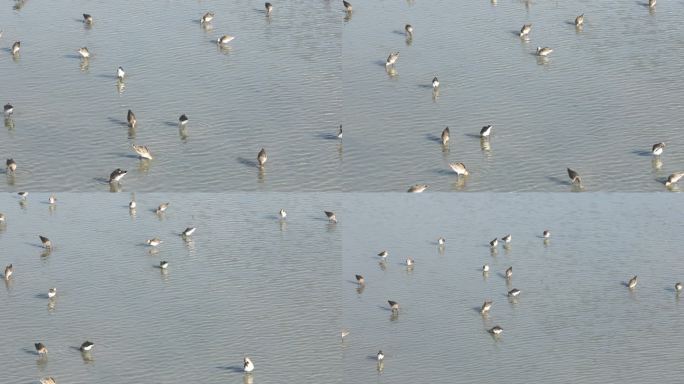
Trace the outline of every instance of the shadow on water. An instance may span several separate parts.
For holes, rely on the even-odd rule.
[[[179,123],[177,122],[166,121],[165,123],[164,121],[164,124],[170,127],[175,127],[179,126]]]
[[[231,366],[219,366],[215,368],[222,370],[225,370],[237,373],[243,373],[244,371],[244,366],[240,365],[235,365]]]
[[[127,121],[111,117],[108,117],[107,120],[111,123],[112,123],[123,126],[128,126],[128,125]]]
[[[430,141],[436,142],[441,144],[441,137],[436,135],[432,133],[427,133],[426,135],[425,133],[425,138]]]
[[[574,185],[571,182],[557,177],[555,176],[546,176],[547,180],[551,181],[559,185],[563,185],[568,186]]]
[[[251,167],[258,167],[257,162],[254,160],[250,160],[242,157],[238,157],[237,160],[240,164]]]
[[[328,140],[339,140],[336,134],[328,133],[317,133],[315,136],[321,139]]]
[[[636,155],[645,157],[652,156],[652,155],[651,151],[641,150],[635,149],[631,151],[631,153]]]

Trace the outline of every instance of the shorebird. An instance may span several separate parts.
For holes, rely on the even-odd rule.
[[[490,136],[493,126],[491,125],[485,125],[487,126],[483,126],[480,132],[480,137],[483,138],[487,138]]]
[[[391,52],[388,57],[385,65],[388,66],[394,65],[398,59],[399,55],[399,52]]]
[[[249,357],[245,357],[244,360],[243,368],[244,372],[248,373],[253,371],[255,367],[252,361]]]
[[[138,154],[139,158],[151,160],[153,158],[149,149],[147,146],[139,145],[132,145],[133,150]]]
[[[531,30],[532,24],[524,24],[521,29],[519,35],[519,37],[523,38],[528,36]]]
[[[85,14],[84,12],[83,17],[84,20],[83,20],[85,24],[92,24],[93,22],[93,17],[89,14]]]
[[[24,191],[21,191],[17,193],[20,197],[21,198],[24,200],[26,199],[29,193]]]
[[[510,279],[512,276],[512,267],[508,267],[505,271],[505,277],[506,279]]]
[[[265,5],[266,14],[269,15],[270,15],[273,9],[273,5],[269,2],[266,2]]]
[[[442,145],[447,145],[450,139],[450,132],[449,127],[447,127],[442,131],[441,136],[441,141]]]
[[[287,216],[287,214],[285,210],[284,209],[280,209],[279,214],[279,215],[281,219],[285,219]]]
[[[342,125],[340,123],[338,131],[337,136],[338,139],[342,139],[343,135]]]
[[[575,184],[581,185],[581,178],[578,172],[575,171],[569,168],[567,168],[567,172],[569,177],[570,178],[572,183]]]
[[[406,24],[404,29],[408,37],[412,37],[413,31],[414,30],[411,24]]]
[[[480,313],[484,315],[490,311],[492,305],[492,301],[489,301],[485,300],[481,307],[480,312]]]
[[[343,0],[343,5],[345,9],[348,13],[353,11],[352,4],[345,0]]]
[[[649,8],[655,8],[656,2],[656,0],[649,0],[648,5]]]
[[[379,350],[376,356],[377,360],[377,361],[381,361],[384,360],[385,356],[383,352],[381,351],[383,350]]]
[[[633,289],[637,286],[638,280],[636,275],[629,280],[627,285],[629,289]]]
[[[52,247],[51,241],[47,237],[40,235],[39,236],[43,247],[48,249]]]
[[[45,355],[49,352],[44,344],[39,342],[34,344],[35,348],[39,355]]]
[[[489,242],[490,246],[492,247],[496,247],[498,244],[498,240],[499,239],[495,238],[493,240]]]
[[[214,17],[214,13],[212,12],[207,12],[201,17],[200,22],[201,24],[205,24],[208,23],[212,21]]]
[[[682,291],[684,289],[684,285],[681,282],[677,282],[674,287],[675,287],[675,291],[678,293]]]
[[[490,268],[491,267],[487,264],[484,264],[482,268],[482,272],[489,272]]]
[[[344,341],[344,338],[350,334],[350,331],[347,329],[342,329],[340,333],[342,341],[343,339]]]
[[[54,378],[52,377],[45,377],[40,379],[40,384],[56,384],[56,382]]]
[[[584,14],[581,14],[575,18],[575,25],[576,27],[580,27],[583,26],[584,22]]]
[[[397,302],[390,300],[388,300],[388,304],[389,304],[391,309],[393,313],[397,313],[399,310],[399,305]]]
[[[188,123],[189,119],[186,114],[182,114],[179,118],[179,124],[182,126],[186,125]]]
[[[6,160],[6,167],[7,173],[13,173],[16,171],[17,167],[17,165],[15,161],[11,158],[10,158]]]
[[[125,74],[125,72],[121,66],[120,65],[117,69],[117,78],[119,81],[123,81]]]
[[[111,172],[109,179],[109,183],[118,182],[127,174],[127,171],[119,168],[118,168]]]
[[[443,237],[439,237],[441,238],[438,238],[438,245],[442,246],[445,245],[446,241],[447,240]]]
[[[135,128],[137,124],[137,120],[135,115],[132,110],[129,109],[127,113],[127,122],[129,127],[134,128]]]
[[[160,214],[164,212],[168,209],[170,203],[168,202],[167,202],[159,205],[155,211],[156,214]]]
[[[440,83],[437,77],[435,76],[432,81],[432,86],[434,90],[437,90],[439,87]]]
[[[194,227],[187,227],[182,233],[181,235],[185,237],[191,236],[196,230],[196,228]]]
[[[409,258],[406,259],[406,265],[409,266],[413,266],[415,262],[414,259],[413,259],[409,257]]]
[[[521,291],[518,289],[514,289],[516,288],[512,289],[508,292],[508,296],[511,297],[517,297],[520,293]]]
[[[459,176],[465,176],[469,175],[469,173],[464,163],[460,162],[452,162],[454,163],[449,163],[450,168]]]
[[[488,332],[494,335],[499,335],[503,332],[503,328],[497,325],[489,329]]]
[[[93,346],[94,348],[94,343],[93,343],[89,341],[86,341],[82,343],[79,349],[80,351],[85,352],[92,350]]]
[[[504,236],[500,239],[503,240],[506,244],[510,243],[512,239],[512,235],[510,234],[508,234]]]
[[[2,213],[0,213],[0,223],[4,223],[6,219],[5,215]]]
[[[151,239],[150,239],[146,241],[147,244],[151,246],[155,247],[161,244],[162,242],[163,241],[156,237]]]
[[[53,195],[55,194],[51,195],[48,199],[48,203],[51,205],[52,205],[56,204],[57,200],[55,196]]]
[[[17,42],[14,42],[11,48],[11,51],[12,55],[16,55],[19,53],[21,46],[21,42],[19,41],[15,41]]]
[[[233,40],[234,40],[235,37],[230,35],[223,35],[217,39],[217,44],[222,45],[223,45],[227,44]]]
[[[6,103],[8,104],[5,104],[3,110],[4,108],[4,114],[5,116],[9,116],[12,115],[14,108],[10,103]]]
[[[337,223],[337,221],[335,213],[331,211],[324,211],[325,215],[326,215],[330,222],[335,223]]]
[[[384,250],[380,252],[376,255],[384,259],[386,259],[389,254],[387,250]]]
[[[426,190],[429,186],[430,185],[424,184],[415,184],[409,188],[407,192],[410,193],[421,193]]]
[[[536,55],[541,57],[545,57],[549,55],[549,54],[553,52],[553,49],[548,47],[537,47]]]
[[[678,173],[674,173],[669,176],[668,177],[665,183],[666,188],[667,187],[672,186],[672,185],[677,183],[683,176],[684,178],[684,172],[676,172]]]
[[[658,156],[662,154],[666,145],[664,142],[659,142],[661,143],[657,143],[652,146],[652,153],[654,156]]]
[[[264,148],[263,148],[258,152],[257,159],[259,167],[264,167],[264,166],[268,159],[266,152]]]
[[[356,274],[355,276],[356,280],[359,285],[365,285],[365,280],[363,276],[361,275]]]
[[[167,261],[160,261],[159,267],[162,269],[167,269],[169,264]]]
[[[4,277],[7,281],[10,278],[13,273],[13,266],[14,265],[10,264],[6,266],[4,272]]]
[[[48,293],[48,298],[52,298],[56,296],[57,290],[56,288],[49,288]]]
[[[83,47],[79,49],[78,52],[81,56],[84,60],[85,59],[89,58],[91,54],[90,53],[87,47]]]

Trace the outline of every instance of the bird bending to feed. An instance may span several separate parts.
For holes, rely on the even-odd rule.
[[[502,333],[503,331],[503,329],[499,326],[498,325],[489,329],[488,332],[494,335],[498,335]]]
[[[17,167],[17,165],[15,161],[11,158],[10,158],[6,160],[6,167],[7,173],[13,173],[16,171]]]
[[[388,251],[384,250],[380,252],[376,255],[384,259],[385,258],[389,255]]]
[[[118,182],[127,174],[127,171],[119,168],[118,168],[111,172],[109,179],[109,183]]]
[[[137,120],[135,115],[131,109],[129,109],[127,113],[127,122],[129,127],[134,128],[135,128],[137,124]]]
[[[506,243],[510,243],[512,239],[512,235],[510,234],[508,234],[504,236],[500,239],[502,240]]]
[[[151,246],[155,247],[161,244],[162,242],[163,241],[156,237],[151,239],[150,239],[146,241],[147,244]]]
[[[16,55],[19,53],[21,46],[21,42],[19,41],[15,41],[17,42],[14,42],[11,48],[11,51],[12,55]]]
[[[676,172],[678,173],[674,173],[669,176],[668,177],[665,183],[665,184],[667,187],[671,186],[675,184],[683,177],[684,177],[684,172]]]
[[[355,276],[356,280],[359,285],[365,285],[365,280],[363,276],[361,275],[356,274]]]
[[[521,29],[519,35],[521,38],[526,37],[528,36],[531,30],[532,24],[524,24]]]
[[[56,296],[57,290],[56,288],[49,288],[48,293],[48,298],[52,298]]]
[[[675,287],[675,291],[678,293],[682,291],[684,289],[684,285],[681,282],[677,282],[674,287]]]
[[[266,2],[265,5],[266,14],[270,15],[273,9],[273,5],[269,2]]]
[[[4,110],[4,114],[5,116],[9,116],[13,113],[14,107],[10,103],[6,103],[8,104],[5,104],[3,110]]]
[[[485,314],[489,312],[491,308],[492,304],[492,301],[484,301],[484,302],[481,307],[480,312],[481,314]]]
[[[498,244],[498,240],[499,239],[495,238],[493,240],[489,242],[490,246],[492,247],[496,247]]]
[[[469,173],[464,163],[460,162],[452,162],[454,163],[449,163],[450,168],[459,176],[465,176],[469,175]]]
[[[413,29],[412,25],[408,24],[406,24],[404,29],[405,29],[406,34],[410,37],[411,37],[413,33]]]
[[[638,280],[636,275],[629,280],[627,285],[629,289],[633,289],[637,286]]]
[[[217,43],[220,45],[224,45],[232,41],[236,37],[229,35],[223,35],[217,39]]]
[[[39,342],[34,344],[35,348],[39,355],[46,355],[48,352],[48,350],[44,344]]]
[[[335,223],[337,223],[337,221],[335,213],[330,211],[324,211],[325,215],[326,215],[330,222]]]
[[[489,272],[490,268],[491,267],[487,264],[484,264],[482,268],[482,272]]]
[[[185,237],[191,236],[196,230],[196,228],[194,227],[187,227],[182,233],[181,235]]]
[[[85,14],[84,12],[83,17],[84,20],[83,20],[85,24],[92,24],[93,22],[93,17],[89,14]]]
[[[395,313],[399,311],[399,305],[397,302],[390,300],[388,300],[388,304],[390,305],[390,309]]]
[[[581,185],[581,178],[578,172],[575,171],[569,168],[567,168],[567,172],[570,179],[573,184],[576,184]]]
[[[39,236],[39,237],[41,241],[43,247],[46,248],[51,248],[52,246],[51,242],[47,237],[40,235]]]
[[[581,14],[575,18],[575,25],[576,27],[580,27],[583,26],[584,22],[584,14]]]
[[[437,77],[434,77],[432,81],[432,86],[434,90],[438,89],[440,84],[440,83]]]
[[[280,209],[279,214],[279,215],[281,219],[285,219],[287,217],[287,213],[284,209]]]
[[[385,65],[388,66],[394,65],[398,59],[399,55],[399,52],[391,52],[388,57]]]
[[[351,3],[345,0],[343,0],[343,5],[347,13],[348,12],[352,12],[353,10]]]
[[[78,50],[78,51],[82,58],[86,59],[90,57],[91,54],[90,53],[87,47],[83,47]]]
[[[407,192],[410,193],[421,193],[426,190],[429,186],[430,185],[424,184],[415,184],[409,188]]]
[[[447,127],[442,131],[441,136],[441,144],[443,145],[447,145],[450,139],[450,132],[449,127]]]
[[[40,384],[56,384],[56,380],[52,377],[45,377],[40,379]]]
[[[480,137],[483,138],[487,138],[490,136],[493,126],[491,125],[485,125],[487,126],[483,126],[480,132]]]
[[[117,69],[117,79],[121,81],[123,81],[125,74],[125,72],[121,66],[120,65]]]
[[[510,279],[512,276],[512,267],[510,267],[505,270],[505,278]]]
[[[24,191],[21,191],[17,193],[21,198],[25,200],[27,197],[29,193]]]
[[[648,5],[649,8],[654,8],[656,4],[656,0],[649,0]]]
[[[160,214],[166,211],[171,203],[167,202],[159,205],[155,211],[156,214]]]
[[[544,239],[548,239],[550,236],[550,231],[548,230],[544,230],[542,236]]]
[[[201,24],[205,24],[208,23],[212,21],[214,17],[214,13],[212,12],[207,12],[201,17],[200,22]]]
[[[521,291],[518,289],[514,289],[516,288],[512,289],[508,292],[508,296],[511,297],[517,297],[520,293]]]
[[[168,267],[169,263],[166,261],[160,261],[159,267],[162,269],[168,269]]]
[[[4,272],[4,277],[7,281],[12,275],[13,273],[13,266],[14,265],[10,264],[6,266]]]
[[[94,343],[93,343],[89,341],[86,341],[82,343],[79,349],[81,350],[79,351],[86,352],[92,350],[93,346],[94,348]]]
[[[664,142],[659,142],[661,143],[657,143],[652,146],[652,153],[654,156],[658,156],[662,154],[666,145]]]
[[[537,47],[536,55],[543,57],[547,56],[554,51],[552,50],[554,49],[547,47]]]
[[[253,371],[254,369],[254,365],[252,361],[249,357],[245,357],[243,366],[244,372],[248,373]]]
[[[146,159],[150,160],[153,158],[149,149],[147,146],[139,145],[132,145],[133,150],[136,152],[141,159]]]
[[[381,361],[384,360],[385,356],[383,352],[381,351],[383,350],[379,350],[377,354],[376,353],[376,357],[377,361]]]
[[[182,125],[186,125],[189,120],[189,119],[186,114],[182,114],[179,118],[179,124]]]
[[[267,161],[268,159],[266,152],[264,148],[263,148],[258,152],[257,159],[259,167],[263,167]]]

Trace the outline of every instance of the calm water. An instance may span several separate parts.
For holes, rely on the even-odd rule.
[[[584,1],[524,1],[508,0],[467,2],[437,0],[355,2],[353,16],[343,26],[342,40],[345,141],[344,188],[348,191],[404,191],[414,183],[430,184],[432,191],[570,191],[565,170],[569,166],[582,174],[586,190],[637,191],[665,191],[662,181],[671,173],[684,170],[684,138],[681,134],[683,89],[681,81],[684,25],[684,2],[659,2],[655,11],[650,12],[643,1],[606,2]],[[472,171],[465,184],[457,183],[447,164],[454,161],[464,162]],[[659,169],[651,162],[650,147],[661,140],[668,144]],[[384,63],[390,51],[400,51],[395,75],[386,74]],[[480,145],[479,129],[488,123],[494,126],[488,149]],[[532,54],[539,45],[555,49],[548,60],[540,61]],[[521,41],[516,34],[524,23],[533,23],[529,42]],[[452,133],[448,151],[436,140],[447,125]],[[585,12],[585,28],[575,31],[574,17]],[[414,27],[414,38],[408,44],[403,32],[406,22]],[[431,80],[437,75],[441,83],[439,96],[433,98]]]
[[[3,252],[0,265],[14,264],[15,273],[8,283],[0,282],[0,323],[4,329],[0,363],[4,368],[3,383],[35,383],[39,377],[54,376],[59,383],[186,383],[190,382],[261,383],[341,383],[341,358],[339,334],[341,323],[340,293],[341,253],[340,228],[328,224],[321,210],[334,209],[340,204],[334,195],[293,194],[233,195],[188,194],[137,194],[137,215],[129,215],[127,194],[59,194],[56,209],[50,210],[45,194],[32,194],[22,209],[14,195],[0,196],[0,209],[8,218],[0,230]],[[250,381],[241,371],[243,355],[251,356],[256,367]],[[85,339],[96,343],[89,362],[76,349]],[[53,242],[54,251],[44,256],[37,234],[47,235]],[[47,361],[39,361],[32,345],[41,340],[49,350]],[[198,227],[190,242],[186,242],[177,234],[188,226]],[[156,235],[164,241],[153,254],[144,241]],[[164,216],[158,217],[152,210],[161,202],[172,203]],[[281,223],[275,216],[281,207],[288,211],[287,221]],[[157,268],[161,259],[169,261],[168,274]],[[57,287],[56,300],[47,300],[47,289]]]
[[[241,190],[318,191],[339,189],[342,150],[337,140],[328,136],[336,134],[342,98],[340,53],[343,11],[328,1],[305,0],[276,3],[271,18],[265,16],[263,1],[122,1],[112,2],[68,1],[49,4],[27,0],[19,11],[10,9],[15,2],[6,2],[0,11],[0,29],[4,30],[0,43],[1,103],[11,102],[15,107],[14,117],[0,133],[0,155],[14,158],[19,166],[16,176],[0,183],[1,190],[109,191],[105,181],[113,169],[122,168],[130,171],[121,184],[124,191],[236,191]],[[131,149],[131,144],[148,145],[156,159],[140,163]],[[263,174],[256,167],[256,155],[263,146],[270,159]],[[210,28],[201,28],[198,18],[209,9],[217,14]],[[216,38],[225,34],[236,36],[227,49],[217,49]],[[76,50],[86,45],[93,56],[85,69]],[[137,115],[138,127],[132,132],[126,125],[126,113],[129,108]],[[117,89],[116,70],[119,65],[126,70],[125,89]],[[20,56],[14,61],[8,50],[14,41],[21,40]],[[91,29],[83,26],[81,13],[93,14],[95,22]],[[191,118],[186,129],[180,132],[177,122],[183,112]]]
[[[532,381],[551,383],[593,383],[622,382],[678,382],[684,372],[681,360],[684,305],[675,295],[673,284],[684,279],[679,239],[683,229],[680,216],[684,203],[670,195],[610,194],[473,194],[455,198],[442,194],[415,196],[403,194],[381,195],[346,195],[345,200],[343,246],[344,325],[352,331],[344,345],[345,382],[412,383],[421,382],[442,383],[491,382],[528,383]],[[513,238],[508,251],[499,245],[497,255],[490,254],[489,240],[511,233]],[[485,319],[477,312],[485,299],[494,300],[491,312]],[[401,306],[399,317],[393,320],[386,300],[396,300]],[[381,348],[386,354],[383,372],[378,373],[375,354]],[[358,294],[353,274],[364,275],[367,287]],[[485,331],[496,324],[504,328],[503,334],[496,340]],[[633,293],[623,284],[635,274],[640,282]],[[385,248],[391,254],[382,269],[376,254]],[[514,287],[523,291],[516,301],[509,301],[505,293]],[[502,272],[511,265],[514,269],[511,284],[507,285]],[[448,239],[443,253],[439,252],[436,240],[440,235]],[[546,245],[541,237],[542,230],[549,229],[553,235]],[[414,270],[408,270],[403,261],[409,256],[415,259]],[[480,269],[487,262],[492,268],[487,278]]]

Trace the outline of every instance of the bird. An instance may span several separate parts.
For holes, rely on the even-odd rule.
[[[408,24],[406,24],[404,29],[405,29],[406,34],[410,37],[412,37],[413,32],[413,28],[412,25]]]
[[[388,57],[385,65],[388,66],[394,65],[398,59],[399,55],[399,52],[391,52]]]
[[[182,236],[187,237],[192,235],[196,230],[196,228],[194,227],[187,227],[181,234]]]
[[[89,341],[86,341],[82,343],[79,349],[80,351],[85,352],[92,350],[93,346],[94,348],[94,343],[93,343]]]
[[[575,18],[575,25],[576,27],[580,27],[583,26],[584,22],[584,14],[581,14]]]
[[[450,168],[459,176],[465,176],[469,175],[469,173],[464,163],[460,162],[452,162],[454,163],[449,163]]]
[[[435,76],[432,81],[432,86],[434,90],[437,90],[439,87],[440,83],[437,77]]]
[[[490,268],[489,264],[484,264],[482,268],[482,271],[485,272],[489,272]]]
[[[168,264],[170,264],[166,261],[160,261],[159,267],[162,269],[166,269],[168,268]]]
[[[266,2],[265,5],[266,14],[269,15],[270,15],[273,9],[273,5],[269,2]]]
[[[13,273],[13,266],[14,265],[10,264],[6,266],[4,272],[4,277],[7,281],[12,275]]]
[[[343,5],[347,13],[348,12],[352,12],[353,10],[351,3],[345,0],[343,0]]]
[[[511,297],[517,297],[520,293],[521,291],[519,289],[513,288],[515,289],[511,289],[508,293],[508,296]]]
[[[14,42],[11,48],[11,51],[12,55],[16,55],[19,53],[21,46],[21,42],[19,41],[15,41],[17,42]]]
[[[6,165],[7,173],[13,173],[16,171],[17,167],[16,161],[11,158],[10,158],[6,160]]]
[[[506,243],[510,243],[512,239],[512,235],[510,234],[508,234],[504,236],[500,239],[502,240]]]
[[[200,22],[201,24],[205,24],[208,23],[212,21],[214,17],[214,13],[212,12],[207,12],[201,17]]]
[[[480,312],[481,314],[485,314],[489,312],[491,308],[492,304],[492,301],[489,301],[485,300],[481,307]]]
[[[4,214],[0,213],[0,223],[4,223],[5,222],[6,218]]]
[[[118,168],[111,172],[109,179],[109,183],[118,182],[126,175],[128,171]]]
[[[284,209],[280,209],[279,214],[279,215],[281,219],[285,219],[287,217],[287,213]]]
[[[550,231],[548,230],[544,230],[542,236],[544,239],[548,239],[550,236]]]
[[[363,276],[361,275],[356,274],[355,276],[356,280],[359,285],[365,285],[365,280]]]
[[[350,334],[350,331],[347,329],[342,329],[340,333],[342,341],[343,339],[344,341],[344,338]]]
[[[553,49],[548,47],[537,47],[537,51],[536,52],[537,56],[545,57],[546,56],[553,52]]]
[[[677,282],[674,287],[675,287],[675,291],[678,293],[682,291],[684,289],[684,285],[681,282]]]
[[[337,136],[338,139],[342,139],[343,135],[342,125],[340,123],[338,131]]]
[[[223,35],[217,39],[217,44],[222,45],[224,45],[228,43],[233,40],[234,40],[235,37],[230,35]]]
[[[329,220],[329,222],[336,223],[337,223],[337,221],[335,213],[331,211],[324,211],[324,212],[326,216]]]
[[[409,257],[409,258],[406,259],[406,265],[409,266],[413,266],[415,262],[414,259]]]
[[[683,176],[684,178],[684,172],[678,172],[670,175],[668,177],[665,183],[665,186],[669,187],[677,183]]]
[[[443,237],[439,237],[441,238],[438,238],[438,245],[442,246],[445,245],[446,241],[447,240]]]
[[[189,119],[186,114],[182,114],[179,118],[179,124],[182,126],[187,124],[189,120]]]
[[[48,293],[48,298],[52,298],[56,296],[57,290],[56,288],[49,288]]]
[[[52,377],[45,377],[40,379],[40,384],[56,384],[56,380]]]
[[[637,285],[638,281],[636,275],[629,280],[627,285],[629,289],[634,289]]]
[[[39,355],[45,355],[49,352],[44,344],[39,342],[34,344],[35,348]]]
[[[575,171],[569,168],[567,168],[567,172],[569,177],[570,178],[572,183],[575,184],[581,185],[581,178],[578,172]]]
[[[53,195],[51,195],[48,200],[48,202],[51,206],[52,205],[56,204],[57,200],[55,196]]]
[[[5,116],[9,116],[13,114],[14,109],[13,105],[9,103],[8,103],[4,105],[4,114]]]
[[[151,246],[155,247],[161,244],[162,242],[163,241],[156,237],[151,239],[150,239],[146,241],[147,244]]]
[[[450,132],[449,127],[447,127],[442,131],[441,136],[441,141],[442,145],[447,145],[450,139]]]
[[[498,335],[502,333],[504,329],[497,325],[489,329],[488,332],[494,335]]]
[[[519,35],[521,38],[526,37],[528,36],[531,30],[532,24],[524,24],[521,29]]]
[[[168,209],[170,203],[168,202],[164,203],[161,203],[157,208],[155,211],[156,214],[160,214],[164,212]]]
[[[87,47],[83,47],[78,50],[78,51],[82,58],[85,59],[89,58],[91,54],[90,53]]]
[[[127,122],[129,127],[134,128],[135,128],[137,124],[137,120],[135,115],[132,110],[129,109],[127,113]]]
[[[390,309],[395,313],[399,311],[399,305],[397,302],[390,300],[388,300],[388,304],[390,305]]]
[[[385,356],[383,352],[381,351],[383,350],[379,350],[376,356],[377,360],[377,361],[381,361],[384,360]]]
[[[135,200],[131,200],[129,203],[129,209],[131,210],[135,210],[137,206],[137,204]]]
[[[508,267],[505,271],[505,277],[506,279],[510,279],[512,276],[512,267]]]
[[[21,191],[17,193],[21,198],[25,200],[29,193],[24,191]]]
[[[51,241],[47,237],[40,235],[39,236],[43,247],[48,249],[52,247],[52,245]]]
[[[243,368],[244,372],[248,373],[253,371],[255,367],[252,361],[249,357],[245,357],[244,360]]]
[[[652,153],[654,156],[658,156],[662,154],[666,145],[664,142],[659,142],[661,143],[657,143],[652,146]]]
[[[264,166],[268,159],[266,152],[264,148],[263,148],[258,152],[257,159],[259,167],[264,167]]]
[[[648,5],[649,8],[654,8],[656,4],[656,0],[649,0]]]
[[[125,74],[125,72],[121,66],[120,65],[117,69],[117,79],[121,81],[123,81]]]
[[[493,240],[489,242],[490,246],[492,247],[496,247],[498,244],[498,240],[499,239],[495,238]]]
[[[480,132],[480,137],[483,138],[487,138],[490,136],[493,126],[491,125],[485,125],[487,126],[483,126]]]
[[[389,255],[388,251],[386,250],[384,250],[380,252],[376,255],[384,259]]]
[[[93,17],[89,14],[85,14],[84,12],[83,17],[84,20],[83,20],[85,24],[92,24],[93,22]]]
[[[407,192],[410,193],[421,193],[426,190],[429,186],[430,185],[424,184],[415,184],[410,187]]]
[[[138,154],[139,158],[151,160],[153,158],[149,149],[147,146],[139,145],[132,145],[133,150]]]

